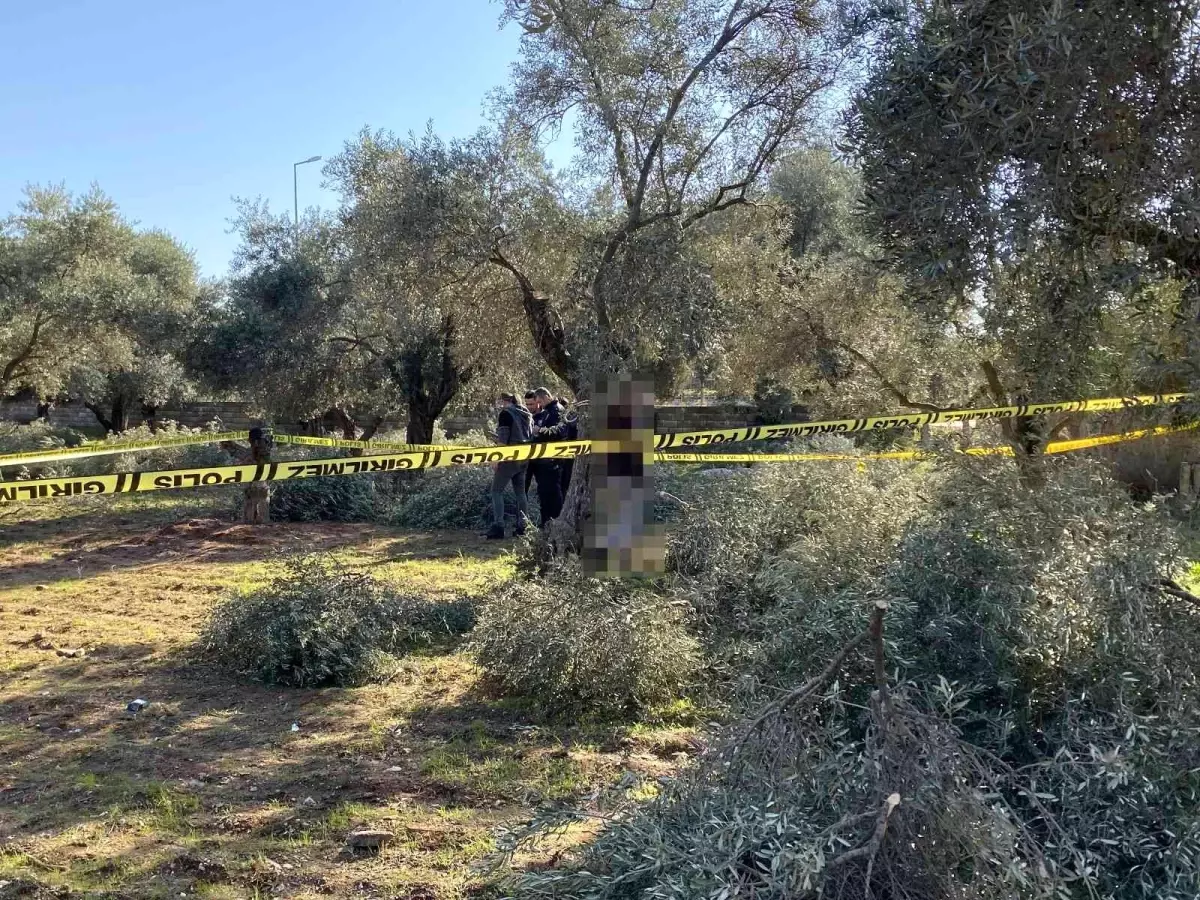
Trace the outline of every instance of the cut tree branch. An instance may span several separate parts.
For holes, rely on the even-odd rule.
[[[839,651],[822,672],[810,679],[802,685],[766,706],[759,716],[754,719],[745,730],[743,736],[732,747],[735,752],[759,729],[771,719],[780,715],[788,709],[812,697],[823,684],[836,675],[848,657],[872,638],[869,630],[854,638]]]

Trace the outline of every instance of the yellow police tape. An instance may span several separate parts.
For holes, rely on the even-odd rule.
[[[416,452],[437,450],[460,449],[454,445],[431,445],[396,443],[383,441],[327,438],[280,434],[272,434],[275,443],[345,449],[361,449],[369,451]]]
[[[660,434],[655,436],[654,449],[661,450],[672,448],[802,437],[831,433],[843,434],[967,421],[985,421],[1058,412],[1091,412],[1173,404],[1192,398],[1193,393],[1180,393],[1103,398],[896,415],[891,415],[706,431]],[[0,467],[52,462],[170,447],[248,439],[247,431],[202,434],[134,442],[89,444],[78,447],[0,455]],[[430,452],[468,449],[449,445],[421,445],[274,434],[276,443],[395,453]]]
[[[0,482],[0,504],[85,495],[99,495],[258,482],[270,482],[309,477],[388,473],[430,468],[547,458],[573,458],[589,450],[589,441],[557,444],[517,445],[505,448],[452,451],[440,450],[346,458],[322,459],[148,472],[140,472],[14,482]]]
[[[655,434],[654,449],[662,450],[678,446],[705,446],[715,444],[804,437],[830,433],[844,434],[968,421],[986,421],[1059,412],[1095,412],[1180,403],[1193,397],[1192,393],[1141,395],[942,411],[938,412],[875,416],[766,426],[755,426],[707,431]],[[276,435],[277,442],[374,451],[412,452],[457,450],[466,448],[443,445],[411,445],[369,441]]]
[[[0,482],[0,505],[45,499],[290,480],[298,478],[388,473],[454,466],[553,459],[572,459],[593,449],[590,441],[521,445],[492,449],[443,451],[439,450],[354,458],[321,459],[171,471],[139,472],[17,482]],[[841,460],[861,463],[885,459],[910,460],[937,456],[929,451],[915,450],[858,455],[844,454],[655,454],[658,462],[699,463],[703,462],[748,463]],[[1183,425],[1148,428],[1119,434],[1050,443],[1045,449],[1046,453],[1060,453],[1200,428],[1200,421]],[[970,455],[1014,455],[1011,447],[986,447],[957,451]]]
[[[84,444],[76,447],[24,452],[15,454],[0,455],[0,467],[54,462],[191,445],[248,440],[249,431],[211,433],[137,441]],[[280,434],[273,434],[275,443],[298,445],[400,452],[414,452],[448,448],[441,445],[421,445],[336,439]]]
[[[864,454],[811,453],[785,454],[657,453],[654,461],[662,463],[721,463],[732,464],[828,461],[849,461],[862,462],[884,460],[912,460],[938,458],[942,453],[920,449],[905,451],[892,451]],[[1148,437],[1179,433],[1200,428],[1200,420],[1177,426],[1164,426],[1134,430],[1117,434],[1051,442],[1042,449],[1045,454],[1058,454],[1142,439]],[[977,456],[1015,456],[1012,446],[993,446],[948,451],[954,454]]]
[[[115,455],[138,451],[248,439],[248,431],[215,433],[207,432],[201,434],[123,442],[101,442],[85,444],[75,447],[23,452],[14,454],[0,455],[0,467],[64,461],[98,456]]]
[[[1006,406],[832,420],[773,426],[754,426],[735,429],[656,435],[654,449],[662,450],[678,446],[701,446],[715,444],[804,437],[833,433],[845,434],[966,421],[977,422],[1061,412],[1094,412],[1180,403],[1195,396],[1190,393],[1174,393]]]

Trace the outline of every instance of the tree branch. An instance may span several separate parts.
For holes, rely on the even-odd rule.
[[[1091,233],[1098,236],[1111,237],[1139,246],[1172,262],[1192,276],[1200,275],[1200,240],[1179,235],[1146,218],[1123,218],[1115,227],[1105,227],[1086,218],[1081,221],[1082,226]]]
[[[928,412],[945,412],[950,408],[913,400],[902,390],[892,382],[870,358],[852,346],[838,339],[831,337],[823,326],[812,313],[802,307],[797,307],[809,323],[810,329],[815,332],[818,338],[846,352],[864,364],[880,382],[883,387],[903,406]]]
[[[578,395],[582,386],[577,383],[578,374],[576,362],[567,347],[565,330],[549,299],[538,294],[529,278],[508,259],[497,246],[492,251],[488,261],[512,274],[521,293],[523,306],[533,339],[540,354],[555,374],[564,380]]]
[[[881,708],[886,718],[891,717],[892,709],[885,668],[885,651],[883,639],[883,617],[889,606],[887,600],[877,600],[872,611],[870,627],[870,633],[874,654],[874,673],[877,691],[879,695]],[[881,726],[886,727],[887,723],[886,719]]]
[[[857,636],[842,648],[822,671],[799,687],[767,705],[761,713],[747,727],[741,739],[732,746],[735,751],[743,745],[747,739],[772,718],[781,714],[791,707],[811,697],[826,681],[835,676],[847,658],[860,647],[871,639],[871,631],[866,631]]]
[[[737,39],[746,28],[769,11],[769,3],[747,13],[741,20],[734,20],[745,5],[745,0],[735,0],[726,19],[722,31],[712,46],[691,69],[683,81],[672,94],[666,111],[646,149],[640,168],[638,179],[629,213],[630,224],[639,221],[649,179],[659,150],[665,138],[692,86],[731,43]]]
[[[1060,433],[1071,425],[1079,420],[1079,416],[1073,413],[1065,413],[1053,424],[1048,426],[1045,439],[1047,443],[1055,440],[1061,435]]]
[[[354,348],[360,348],[365,350],[373,356],[382,359],[384,354],[373,346],[366,338],[341,336],[335,336],[327,339],[329,343],[344,343]]]
[[[1184,588],[1172,579],[1166,578],[1162,578],[1159,582],[1159,586],[1161,590],[1171,596],[1185,600],[1200,608],[1200,597],[1189,591]]]
[[[6,365],[0,376],[0,395],[6,394],[9,383],[21,365],[31,359],[39,338],[41,329],[45,323],[40,310],[36,315],[30,337],[23,349],[11,360]]]
[[[594,61],[588,51],[588,42],[579,34],[577,26],[564,4],[560,4],[555,14],[573,41],[578,52],[586,64],[589,78],[596,94],[596,103],[600,110],[602,118],[614,141],[614,156],[623,197],[628,205],[632,203],[633,193],[632,176],[624,138],[614,106]]]
[[[91,411],[97,420],[107,432],[116,432],[114,424],[106,415],[102,407],[89,401],[84,401],[84,407]]]
[[[984,374],[989,389],[997,405],[1004,405],[1008,403],[1007,393],[1004,388],[994,364],[988,360],[980,361],[980,367]],[[1002,418],[997,421],[1005,438],[1015,444],[1016,435],[1012,420]]]

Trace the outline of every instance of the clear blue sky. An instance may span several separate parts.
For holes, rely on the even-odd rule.
[[[292,163],[317,153],[329,158],[364,125],[403,133],[422,130],[429,119],[442,135],[466,135],[482,124],[484,94],[503,83],[518,46],[514,29],[498,30],[499,5],[483,0],[203,0],[0,0],[5,39],[0,87],[0,216],[13,210],[26,183],[63,183],[79,193],[95,182],[114,199],[127,217],[173,233],[194,251],[205,276],[223,276],[236,241],[228,232],[233,197],[266,197],[276,212],[292,209]],[[333,204],[333,197],[320,189],[320,163],[300,168],[300,206]]]

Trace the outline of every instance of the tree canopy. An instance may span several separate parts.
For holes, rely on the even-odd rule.
[[[180,360],[180,351],[187,344],[200,291],[192,255],[166,233],[137,230],[120,216],[115,204],[96,189],[77,198],[61,188],[30,188],[18,212],[4,222],[0,238],[0,395],[25,388],[44,398],[67,394],[83,399],[108,430],[126,428],[131,403],[154,406],[185,396],[191,382]]]

